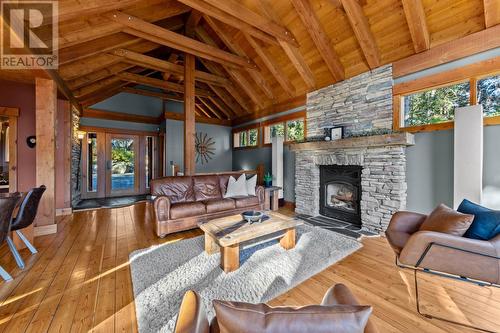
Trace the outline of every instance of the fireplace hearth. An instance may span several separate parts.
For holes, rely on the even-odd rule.
[[[341,220],[361,227],[361,211],[360,207],[361,197],[361,183],[362,167],[354,165],[320,165],[320,214],[329,217]]]

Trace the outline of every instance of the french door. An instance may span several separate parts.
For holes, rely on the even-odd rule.
[[[161,143],[157,136],[140,134],[93,132],[88,131],[84,136],[82,140],[81,179],[83,199],[123,196],[148,193],[151,180],[162,173],[158,152],[162,149],[157,146]]]
[[[139,194],[139,136],[122,134],[106,134],[106,169],[105,173],[106,181],[105,193],[106,197]]]

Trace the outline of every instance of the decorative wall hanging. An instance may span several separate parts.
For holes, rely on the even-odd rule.
[[[196,163],[200,161],[202,164],[207,163],[211,159],[212,159],[215,154],[215,148],[212,146],[216,143],[212,138],[207,136],[207,133],[198,132],[195,135]]]

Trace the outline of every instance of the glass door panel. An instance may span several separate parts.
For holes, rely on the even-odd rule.
[[[122,195],[135,194],[138,190],[138,166],[137,168],[138,160],[138,137],[125,135],[108,135],[108,144],[107,179],[107,195]]]

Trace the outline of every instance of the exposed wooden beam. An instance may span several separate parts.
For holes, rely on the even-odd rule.
[[[250,98],[253,102],[261,108],[263,108],[265,104],[264,103],[261,96],[253,89],[253,86],[251,82],[249,82],[246,76],[236,69],[228,68],[229,74],[240,86]]]
[[[221,21],[231,25],[235,20],[242,21],[256,29],[248,29],[246,25],[237,24],[236,28],[246,32],[256,38],[260,39],[261,33],[263,33],[271,35],[278,40],[283,40],[297,47],[298,47],[298,43],[292,33],[287,29],[266,17],[258,14],[251,10],[239,1],[231,0],[178,0],[190,6],[200,6],[200,3],[204,3],[209,5],[204,8],[203,12],[211,16],[215,17]]]
[[[131,113],[114,112],[99,109],[85,108],[80,116],[83,117],[101,119],[132,122],[138,123],[155,124],[160,124],[163,117],[160,118],[156,117],[147,116],[130,114]]]
[[[258,43],[258,42],[253,39],[253,37],[245,33],[244,32],[244,37],[250,44],[262,60],[264,64],[287,94],[291,97],[295,95],[295,88],[284,72],[277,66],[271,57]]]
[[[198,98],[205,107],[211,112],[219,119],[230,119],[224,114],[220,112],[217,108],[210,104],[211,103],[203,98]]]
[[[193,37],[195,33],[195,30],[200,21],[202,17],[202,13],[194,9],[193,9],[190,14],[185,24],[185,30],[186,36]]]
[[[313,74],[306,62],[299,49],[299,48],[283,40],[279,40],[279,43],[290,61],[296,69],[299,74],[306,84],[309,89],[313,89],[316,85],[315,79]],[[273,9],[270,2],[272,0],[259,0],[260,7],[264,15],[278,24],[283,25],[280,18]]]
[[[62,1],[59,3],[58,14],[56,17],[56,22],[61,23],[71,20],[79,19],[86,16],[98,15],[108,11],[116,10],[124,8],[140,3],[142,0],[110,0],[106,1],[94,0],[87,0],[85,1]]]
[[[418,53],[430,49],[430,36],[429,31],[427,26],[427,22],[424,9],[423,4],[421,0],[402,0],[403,7],[405,15],[413,43],[415,52]]]
[[[176,64],[177,61],[179,57],[176,53],[171,53],[168,58],[167,60],[168,62]],[[168,81],[171,75],[169,72],[164,72],[163,75],[163,79],[167,81]]]
[[[183,100],[182,96],[173,94],[156,92],[143,89],[139,89],[131,87],[122,87],[121,90],[123,92],[140,95],[158,98],[165,100],[169,100],[182,102]]]
[[[114,12],[107,17],[121,24],[126,28],[122,30],[128,33],[178,50],[230,66],[238,68],[243,67],[254,68],[255,64],[249,59],[232,54],[190,38],[155,25],[133,16],[120,12]]]
[[[323,60],[326,64],[330,72],[336,81],[340,81],[345,78],[345,74],[343,66],[338,55],[334,49],[331,41],[321,25],[317,16],[309,1],[310,0],[291,0],[292,3],[295,9],[317,48]]]
[[[241,114],[246,113],[246,112],[236,100],[224,89],[220,87],[214,86],[210,86],[211,88],[220,99],[230,108],[233,113],[237,114]]]
[[[231,126],[231,121],[229,120],[213,118],[196,116],[195,119],[196,122],[203,123],[219,125],[226,126]],[[170,112],[166,112],[164,113],[165,119],[179,120],[177,121],[184,121],[184,115],[181,113]]]
[[[183,77],[184,71],[184,67],[180,65],[142,54],[124,49],[117,49],[112,52],[113,55],[121,57],[127,62],[147,68],[149,68],[178,75]],[[195,75],[196,80],[210,84],[224,86],[229,84],[229,80],[226,78],[202,71],[196,70]]]
[[[428,50],[398,61],[393,63],[393,77],[396,78],[445,63],[452,61],[495,48],[500,47],[500,25],[495,26],[469,35],[462,38],[444,43]]]
[[[176,83],[165,81],[160,79],[152,78],[141,75],[131,73],[127,72],[124,72],[116,74],[121,80],[158,88],[164,89],[168,91],[178,92],[179,93],[183,93],[184,89],[182,85]],[[196,93],[197,96],[201,96],[208,97],[213,94],[206,90],[197,88]]]
[[[269,44],[273,44],[278,45],[278,40],[266,32],[262,31],[243,21],[238,17],[233,16],[229,15],[225,12],[215,7],[210,4],[203,1],[193,0],[179,0],[187,4],[191,7],[205,14],[229,25],[239,30],[247,32],[253,36]]]
[[[227,118],[229,119],[233,118],[233,117],[235,113],[230,111],[230,110],[224,102],[219,97],[213,96],[208,98],[212,104],[213,104],[226,115]]]
[[[58,44],[61,49],[79,44],[117,33],[122,29],[122,25],[116,22],[104,20],[100,17],[90,17],[85,21],[89,22],[82,28],[76,29],[70,24],[73,22],[67,22],[68,28],[63,24],[59,29],[59,37]],[[176,16],[187,12],[191,9],[175,0],[166,2],[162,2],[154,5],[147,5],[133,10],[129,9],[131,14],[139,17],[148,22],[154,22]]]
[[[184,171],[185,175],[194,175],[196,171],[195,154],[195,135],[196,133],[195,126],[195,58],[193,54],[185,54],[184,59],[184,138]]]
[[[198,103],[196,103],[196,109],[195,111],[197,116],[205,117],[213,119],[220,119],[213,116],[205,107],[201,102]]]
[[[207,23],[210,27],[217,35],[228,48],[234,53],[244,57],[248,57],[244,50],[228,35],[225,30],[210,17],[205,15],[204,18]],[[263,76],[261,72],[251,69],[247,69],[248,73],[251,77],[257,84],[257,85],[270,99],[274,99],[274,95],[272,90],[270,86]],[[211,37],[204,29],[200,27],[197,31],[198,36],[204,41],[209,44],[214,45],[216,44]]]
[[[68,81],[67,80],[67,84],[70,89],[75,90],[103,79],[105,79],[116,74],[117,73],[125,71],[130,69],[134,67],[134,65],[121,63],[118,63],[107,68],[101,69],[96,71],[72,80]]]
[[[246,98],[244,98],[234,86],[238,84],[235,81],[234,85],[226,85],[225,89],[237,103],[239,105],[245,110],[243,111],[250,111],[251,107]],[[208,61],[209,60],[200,59],[203,65],[211,72],[217,75],[225,75],[226,71],[221,65]],[[214,90],[221,87],[211,86],[212,90]]]
[[[80,100],[84,100],[88,98],[97,91],[98,91],[107,87],[111,85],[113,85],[121,80],[120,77],[114,76],[112,76],[105,79],[99,81],[93,84],[86,86],[74,91],[75,97],[79,99]]]
[[[489,28],[494,26],[500,24],[500,2],[497,0],[483,0],[484,9],[485,23],[486,28]]]
[[[247,115],[242,116],[234,119],[232,121],[233,126],[240,125],[250,121],[255,120],[267,116],[271,115],[303,106],[305,107],[306,101],[306,95],[302,95],[293,98],[289,100],[275,104]]]
[[[346,0],[341,0],[345,12],[359,44],[370,68],[374,68],[379,67],[381,63],[379,50],[374,37],[370,29],[369,23],[363,12],[363,8],[358,1]]]

